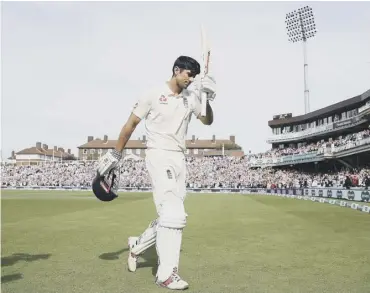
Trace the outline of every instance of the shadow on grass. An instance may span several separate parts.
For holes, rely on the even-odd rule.
[[[150,248],[141,255],[140,254],[139,260],[137,266],[138,269],[148,267],[152,268],[152,275],[154,276],[156,275],[157,267],[157,255],[156,251],[155,246],[153,246]],[[123,249],[113,252],[104,253],[100,255],[99,254],[99,258],[103,260],[117,260],[119,259],[121,254],[128,251],[128,247]],[[125,260],[125,265],[126,263],[126,258]]]
[[[30,262],[40,260],[48,259],[51,255],[52,254],[38,254],[34,255],[22,253],[15,253],[15,254],[1,258],[1,266],[11,266],[15,264],[20,261]]]
[[[7,266],[11,266],[15,264],[20,261],[31,262],[39,260],[43,260],[47,259],[52,255],[50,254],[37,254],[35,255],[23,253],[16,253],[12,255],[4,257],[1,258],[1,266],[3,267]],[[19,280],[23,278],[23,274],[17,273],[19,274],[13,274],[9,275],[1,276],[1,283],[5,283]]]
[[[3,284],[5,283],[14,281],[19,280],[23,278],[23,275],[21,274],[13,274],[9,275],[1,276],[1,283]]]

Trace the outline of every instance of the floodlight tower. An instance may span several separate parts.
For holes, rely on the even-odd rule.
[[[308,69],[307,58],[307,54],[306,43],[308,39],[314,37],[317,33],[312,10],[313,9],[308,6],[303,7],[290,13],[286,14],[286,23],[287,33],[290,41],[294,43],[296,42],[303,41],[304,67],[304,98],[305,114],[310,111],[309,92],[307,81],[307,73]]]

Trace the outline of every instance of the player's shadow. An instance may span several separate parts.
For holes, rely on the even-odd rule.
[[[23,253],[16,253],[12,255],[4,257],[1,258],[1,265],[2,267],[7,266],[11,266],[15,264],[20,261],[31,262],[39,260],[43,260],[47,259],[52,255],[50,254],[37,254],[35,255]],[[19,274],[13,274],[9,275],[1,276],[1,283],[5,283],[18,280],[23,278],[23,275],[18,273]]]
[[[30,262],[38,260],[42,260],[47,259],[52,255],[50,254],[37,254],[35,255],[23,253],[16,253],[12,255],[4,257],[1,258],[1,266],[11,266],[15,264],[20,261]]]
[[[155,246],[153,246],[150,248],[141,255],[140,256],[137,266],[137,269],[148,267],[152,267],[152,275],[155,276],[157,271],[157,255],[156,251]],[[121,254],[128,252],[128,248],[126,248],[113,252],[104,253],[100,255],[99,254],[99,258],[103,260],[117,260],[119,259]],[[126,253],[125,257],[129,256]]]
[[[1,282],[2,284],[10,282],[19,280],[23,278],[23,275],[18,273],[19,274],[13,274],[9,275],[1,276]]]

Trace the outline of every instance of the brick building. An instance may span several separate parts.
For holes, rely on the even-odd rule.
[[[44,161],[51,161],[72,160],[76,160],[75,156],[72,154],[70,148],[66,151],[60,147],[54,146],[54,148],[49,149],[48,145],[44,144],[40,142],[36,142],[35,146],[30,147],[22,150],[16,153],[13,151],[11,157],[16,164],[22,165],[33,164],[37,164]]]
[[[244,156],[244,152],[240,146],[236,144],[235,136],[231,135],[228,139],[216,139],[214,134],[211,139],[196,139],[194,134],[192,138],[186,141],[187,152],[186,156],[220,156],[224,155],[233,156]],[[92,136],[88,136],[86,143],[78,147],[78,158],[81,160],[96,160],[110,149],[114,148],[118,140],[109,140],[106,134],[103,139],[95,138]],[[131,156],[134,158],[145,158],[146,140],[145,134],[143,137],[136,140],[129,140],[125,147],[124,152],[125,156]]]

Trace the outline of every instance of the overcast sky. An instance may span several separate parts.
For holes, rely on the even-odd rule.
[[[219,138],[227,138],[232,134],[245,151],[261,152],[270,148],[265,139],[272,133],[266,122],[275,114],[292,112],[294,116],[304,113],[303,90],[303,59],[302,44],[288,42],[285,25],[285,13],[309,4],[313,9],[318,32],[308,43],[308,77],[311,111],[362,93],[370,88],[370,2],[185,2],[6,2],[2,2],[2,34],[1,38],[2,84],[2,157],[8,158],[12,150],[18,151],[35,145],[36,141],[71,149],[77,154],[77,146],[86,142],[88,135],[102,138],[106,133],[110,139],[116,139],[138,96],[149,88],[161,84],[170,77],[173,63],[179,55],[189,55],[201,61],[200,25],[202,21],[207,29],[212,49],[212,61],[211,70],[217,81],[218,93],[213,105],[215,120],[212,126],[205,126],[193,119],[187,137],[211,138],[214,133]],[[134,140],[145,133],[142,123],[133,135]]]

